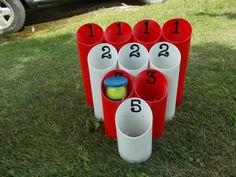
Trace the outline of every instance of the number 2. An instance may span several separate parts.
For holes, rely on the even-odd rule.
[[[137,112],[136,113],[141,111],[142,110],[140,104],[141,104],[141,100],[136,99],[132,99],[134,100],[131,100],[131,109],[129,109],[133,112]]]
[[[158,57],[163,56],[168,57],[169,55],[169,51],[168,53],[169,46],[168,45],[164,43],[165,44],[161,44],[159,48],[164,50],[161,50],[163,51],[159,52]],[[165,50],[164,48],[165,46]]]
[[[133,50],[130,54],[129,57],[134,57],[132,56],[139,57],[140,57],[139,46],[136,44],[134,44],[130,46],[130,49]],[[135,50],[135,48],[136,48],[136,49]]]
[[[101,57],[102,59],[105,58],[111,59],[112,57],[110,53],[110,48],[107,46],[103,46],[102,48],[102,52],[103,50],[104,52]],[[106,52],[106,50],[107,50],[107,51]]]

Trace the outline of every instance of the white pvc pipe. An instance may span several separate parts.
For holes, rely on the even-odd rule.
[[[166,77],[168,81],[168,95],[167,99],[166,116],[165,120],[171,120],[174,116],[175,115],[176,101],[177,90],[179,75],[180,62],[181,58],[181,54],[177,47],[174,45],[168,42],[162,42],[155,44],[151,49],[149,53],[150,67],[150,68],[155,69],[163,73]]]
[[[102,104],[101,91],[100,86],[101,88],[101,82],[103,78],[106,73],[112,70],[117,69],[117,52],[115,48],[111,45],[106,43],[102,43],[98,45],[97,45],[91,49],[88,55],[88,60],[90,79],[91,84],[92,96],[93,100],[95,117],[99,120],[103,120],[103,109]]]
[[[118,107],[115,117],[116,129],[117,134],[118,150],[121,158],[128,162],[143,162],[147,160],[150,156],[152,152],[152,133],[153,117],[151,109],[147,103],[142,99],[134,97],[126,100]]]
[[[141,44],[137,43],[128,43],[121,48],[118,54],[118,68],[124,70],[130,74],[135,77],[142,71],[148,68],[148,61],[149,63],[148,57],[149,57],[147,49]]]

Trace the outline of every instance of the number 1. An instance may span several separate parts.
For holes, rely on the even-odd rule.
[[[177,21],[174,23],[176,26],[176,28],[174,32],[172,33],[175,34],[179,34],[178,30],[179,26],[179,21]]]
[[[148,19],[145,23],[144,21],[144,25],[146,26],[144,34],[149,34],[148,29],[148,22],[149,24]]]
[[[118,27],[118,31],[117,35],[122,35],[121,30],[121,23],[119,22],[115,25]]]
[[[95,35],[93,33],[93,28],[91,23],[88,27],[90,30],[89,38],[90,37],[94,37]]]

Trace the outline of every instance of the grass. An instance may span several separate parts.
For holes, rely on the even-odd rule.
[[[124,9],[117,7],[105,9],[101,9],[68,19],[51,27],[46,31],[24,39],[6,43],[0,44],[0,176],[8,177],[59,176],[89,176],[93,177],[100,176],[112,177],[116,176],[135,177],[167,176],[174,177],[191,177],[195,176],[210,177],[236,177],[236,40],[236,2],[232,0],[198,0],[194,1],[188,0],[169,0],[162,4],[140,6]],[[193,27],[193,32],[187,76],[185,84],[184,102],[181,108],[177,110],[174,121],[167,124],[164,135],[160,141],[153,142],[153,152],[151,158],[143,164],[128,164],[119,157],[116,143],[104,136],[103,125],[96,122],[92,110],[86,106],[79,67],[75,34],[76,29],[81,25],[87,22],[96,22],[105,27],[112,22],[118,20],[124,20],[133,25],[139,20],[145,18],[153,18],[161,24],[173,17],[182,17],[188,19]]]

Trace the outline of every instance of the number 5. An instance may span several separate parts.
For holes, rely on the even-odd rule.
[[[141,101],[141,100],[140,100],[135,99],[131,100],[131,111],[134,112],[140,112],[141,110],[141,105],[140,107]]]

